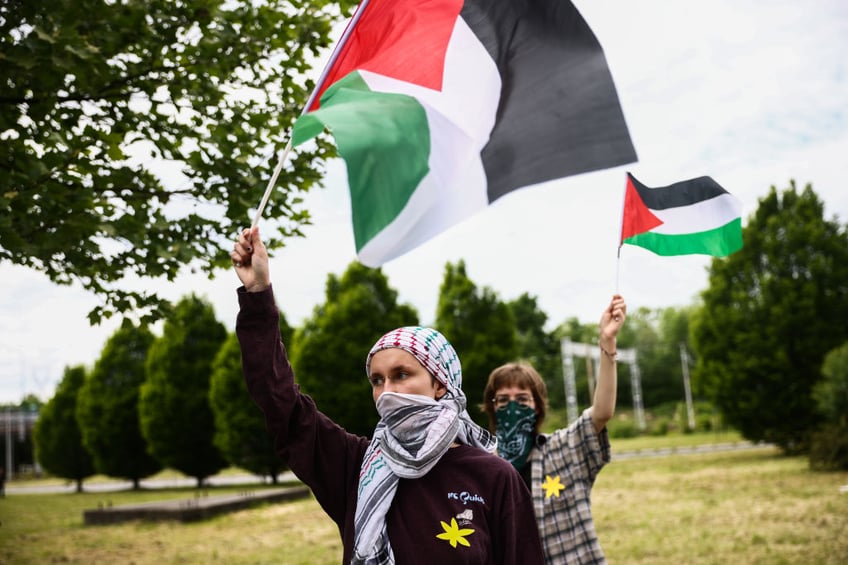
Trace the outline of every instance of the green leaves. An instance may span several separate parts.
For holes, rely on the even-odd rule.
[[[153,342],[146,359],[146,379],[141,388],[139,407],[142,435],[148,443],[152,455],[165,466],[177,469],[187,475],[197,478],[199,486],[204,478],[216,473],[227,464],[213,442],[215,426],[209,399],[210,379],[213,362],[227,336],[225,328],[215,317],[213,308],[205,301],[193,295],[182,299],[168,315],[161,336]]]
[[[292,350],[292,362],[298,382],[324,413],[351,433],[367,436],[373,432],[378,418],[364,366],[367,353],[381,335],[398,327],[418,324],[418,315],[411,306],[397,303],[397,291],[391,288],[382,270],[369,268],[353,261],[341,277],[329,276],[326,285],[326,302],[316,308],[313,314],[296,333]]]
[[[825,219],[823,205],[809,185],[800,193],[792,181],[788,189],[779,194],[773,186],[744,229],[745,248],[725,259],[714,259],[710,268],[710,286],[703,294],[704,302],[693,323],[692,336],[699,359],[695,372],[695,383],[707,392],[725,414],[729,423],[741,431],[747,439],[773,441],[788,451],[805,451],[809,434],[818,421],[811,390],[822,378],[820,367],[825,354],[848,339],[844,321],[848,315],[848,237],[844,225]]]
[[[163,466],[148,453],[147,445],[141,434],[138,412],[138,399],[141,386],[145,378],[145,364],[147,353],[154,337],[146,327],[136,327],[126,321],[106,342],[99,358],[79,393],[77,403],[77,422],[81,430],[84,445],[92,455],[97,473],[133,480],[137,489],[139,480],[158,472]]]
[[[162,315],[166,301],[122,286],[126,277],[173,278],[185,268],[200,268],[211,275],[223,262],[219,244],[249,220],[276,163],[259,157],[273,152],[278,154],[309,93],[306,89],[307,57],[330,46],[331,24],[342,16],[334,2],[301,0],[252,2],[132,0],[118,4],[97,0],[74,2],[13,2],[4,7],[0,24],[0,135],[0,258],[44,272],[60,285],[74,280],[101,297],[103,302],[88,315],[92,322],[133,309],[149,321]],[[324,159],[335,154],[331,145],[320,141],[312,151],[297,155],[283,173],[266,209],[266,218],[279,221],[277,237],[268,237],[272,248],[297,235],[310,220],[299,195],[320,183]],[[184,211],[212,204],[216,213],[203,216]]]
[[[495,292],[487,287],[479,289],[467,275],[464,261],[460,261],[455,265],[447,263],[437,306],[436,327],[452,344],[461,361],[463,380],[462,388],[469,400],[468,412],[480,424],[486,426],[486,419],[477,404],[482,394],[490,372],[499,365],[515,360],[518,351],[516,322],[511,308],[499,299]]]
[[[36,458],[46,471],[56,476],[76,481],[78,493],[82,488],[82,481],[95,473],[91,455],[83,444],[81,432],[76,417],[77,398],[86,378],[85,368],[81,366],[67,367],[53,397],[41,408],[34,432],[34,441],[36,448]]]

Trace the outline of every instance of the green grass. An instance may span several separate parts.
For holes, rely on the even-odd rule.
[[[645,564],[791,564],[798,563],[839,564],[848,562],[848,494],[839,492],[839,487],[848,483],[848,473],[818,473],[810,471],[806,458],[780,456],[773,448],[760,448],[751,451],[637,459],[615,462],[600,474],[593,492],[593,506],[597,529],[610,563]]]
[[[18,564],[55,563],[104,564],[270,564],[287,563],[309,565],[320,563],[339,563],[341,554],[341,545],[336,528],[312,498],[286,503],[264,505],[254,509],[236,512],[198,523],[158,522],[138,522],[109,526],[83,526],[83,511],[110,504],[117,505],[157,500],[190,499],[195,497],[196,489],[160,489],[135,492],[9,495],[0,501],[0,563]],[[214,496],[272,487],[215,487],[207,490],[209,496]],[[294,544],[298,546],[294,553],[289,550]]]
[[[805,458],[783,457],[771,448],[698,455],[679,455],[615,461],[602,470],[593,492],[593,507],[598,535],[611,564],[792,564],[796,563],[839,564],[848,562],[848,493],[839,493],[839,487],[848,484],[848,473],[818,473],[810,471]],[[310,565],[341,562],[341,546],[336,528],[312,498],[242,511],[191,524],[139,522],[112,526],[84,527],[81,512],[108,502],[119,504],[194,496],[193,488],[135,492],[28,495],[10,495],[0,501],[0,563],[164,564],[283,564]],[[210,487],[209,496],[242,490],[246,487]],[[613,440],[613,450],[629,450],[636,440]],[[637,449],[671,446],[667,443]],[[681,436],[701,442],[696,435]]]

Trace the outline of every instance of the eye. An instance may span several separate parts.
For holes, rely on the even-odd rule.
[[[383,385],[384,383],[384,377],[383,377],[379,375],[372,375],[369,379],[372,386],[373,387],[378,387]]]

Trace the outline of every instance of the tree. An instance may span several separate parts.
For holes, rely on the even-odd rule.
[[[826,354],[822,369],[824,378],[815,385],[813,392],[818,414],[822,419],[822,423],[813,434],[810,453],[810,464],[813,469],[834,470],[848,470],[848,342]]]
[[[162,465],[149,454],[147,444],[141,433],[138,408],[140,388],[145,379],[145,365],[149,348],[155,338],[146,326],[136,327],[126,319],[107,341],[99,358],[80,391],[77,403],[77,419],[82,433],[83,443],[92,455],[95,468],[99,473],[132,481],[134,489],[138,489],[140,480],[162,470]]]
[[[268,434],[263,414],[248,394],[242,371],[241,352],[237,336],[232,333],[224,343],[213,363],[209,397],[215,422],[214,444],[230,463],[261,476],[270,476],[273,483],[277,483],[279,475],[286,467],[283,461],[275,452],[271,438]],[[280,320],[281,332],[285,343],[289,343],[291,329],[281,314]]]
[[[558,326],[554,333],[559,344],[564,338],[568,338],[574,343],[596,344],[598,339],[597,323],[582,324],[577,317],[570,317]],[[578,406],[589,407],[593,401],[589,394],[588,373],[588,364],[575,357],[574,364],[576,395]],[[556,384],[554,389],[549,389],[549,401],[552,406],[566,407],[567,400],[564,382]],[[622,382],[619,378],[619,392]],[[560,362],[562,362],[562,356],[560,352]],[[626,324],[623,329],[627,328]]]
[[[846,340],[848,332],[844,322],[848,315],[848,234],[837,221],[825,221],[822,203],[809,185],[799,194],[793,181],[781,195],[772,186],[743,231],[744,248],[727,258],[713,260],[709,270],[709,287],[703,293],[703,304],[692,322],[692,341],[698,360],[693,376],[694,382],[724,414],[728,423],[750,440],[775,442],[787,453],[806,451],[810,433],[819,421],[811,391],[822,378],[821,367],[825,354]]]
[[[163,316],[165,301],[155,294],[133,290],[123,280],[132,276],[174,279],[181,269],[201,269],[210,274],[229,260],[220,243],[245,224],[277,162],[271,157],[286,144],[286,133],[315,85],[305,76],[312,59],[329,44],[333,23],[355,3],[350,0],[166,1],[155,0],[43,2],[13,0],[0,4],[0,139],[0,259],[38,270],[60,285],[77,282],[104,300],[89,315],[93,322],[118,312],[146,312],[150,318]],[[301,149],[282,173],[265,215],[278,221],[279,238],[266,237],[265,244],[274,249],[310,222],[299,195],[319,183],[324,159],[335,154],[328,141],[319,139],[313,150]]]
[[[154,457],[165,465],[197,479],[197,487],[202,486],[203,480],[225,467],[227,463],[213,442],[215,430],[209,395],[212,364],[227,335],[225,328],[216,318],[212,306],[204,300],[192,295],[181,299],[164,323],[162,336],[154,341],[149,351],[145,369],[146,379],[141,389],[139,410],[142,432]]]
[[[688,349],[689,310],[685,308],[667,308],[653,309],[641,308],[628,316],[627,325],[633,333],[641,377],[643,405],[647,408],[655,408],[665,404],[683,402],[684,396],[680,347],[681,343]]]
[[[18,405],[18,408],[22,410],[36,411],[37,413],[44,404],[44,403],[39,397],[32,393],[27,393],[22,399]]]
[[[495,292],[489,288],[478,289],[467,275],[464,261],[460,260],[455,266],[447,262],[437,305],[436,326],[453,345],[461,361],[463,380],[462,387],[468,399],[468,410],[473,419],[482,425],[487,425],[487,420],[479,406],[489,373],[499,365],[516,359],[518,352],[516,339],[517,333],[515,318],[508,305],[500,300]]]
[[[37,459],[45,470],[54,475],[76,481],[76,491],[81,493],[84,479],[93,475],[95,471],[91,455],[82,443],[82,438],[76,415],[76,409],[78,394],[86,379],[85,368],[81,366],[65,367],[64,376],[57,386],[54,396],[42,407],[33,432]]]
[[[517,336],[516,337],[517,357],[529,362],[534,366],[545,381],[550,394],[556,388],[562,388],[562,370],[560,341],[553,333],[545,330],[548,319],[548,315],[539,308],[536,297],[532,296],[525,292],[515,300],[507,303],[515,319]]]
[[[364,369],[367,352],[383,334],[398,327],[418,324],[418,315],[412,306],[397,303],[397,291],[391,288],[381,269],[371,269],[352,261],[341,278],[329,274],[326,285],[326,302],[314,309],[313,314],[295,334],[292,362],[298,381],[304,392],[312,396],[319,408],[332,419],[351,433],[370,437],[378,420],[369,382]]]
[[[659,352],[660,362],[665,369],[664,378],[655,382],[656,405],[675,402],[677,407],[675,416],[680,430],[687,431],[695,431],[699,429],[711,429],[714,424],[713,417],[716,410],[705,401],[698,402],[699,398],[692,394],[691,377],[689,390],[693,400],[692,407],[694,419],[694,428],[690,426],[684,378],[684,361],[688,371],[694,361],[690,339],[690,321],[697,309],[696,304],[681,308],[667,308],[659,311],[659,327],[660,345]]]

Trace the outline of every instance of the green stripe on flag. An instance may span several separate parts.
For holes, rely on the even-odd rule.
[[[743,245],[742,234],[741,218],[737,218],[723,226],[707,231],[679,234],[660,234],[652,232],[646,232],[625,239],[624,243],[643,247],[659,255],[666,256],[693,254],[703,254],[721,257],[726,256],[740,249]]]
[[[411,96],[371,91],[359,72],[352,72],[332,85],[322,96],[320,109],[300,117],[293,127],[292,142],[294,146],[314,137],[327,127],[334,137],[340,154],[346,162],[357,252],[400,213],[419,184],[429,171],[430,135],[426,113],[417,100]]]

